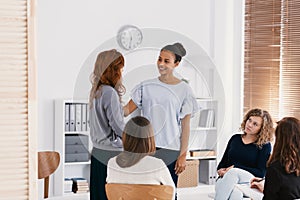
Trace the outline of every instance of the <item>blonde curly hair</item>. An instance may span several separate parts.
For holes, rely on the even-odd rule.
[[[274,132],[273,121],[271,115],[265,110],[259,108],[256,108],[249,110],[244,117],[242,122],[241,125],[240,130],[244,131],[247,120],[252,116],[257,116],[262,118],[262,125],[258,133],[258,137],[255,143],[257,146],[262,147],[263,145],[264,144],[272,141],[274,136]],[[246,135],[245,131],[243,135]]]

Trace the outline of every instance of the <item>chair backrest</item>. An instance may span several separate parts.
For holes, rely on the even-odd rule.
[[[141,200],[139,199],[148,200],[172,200],[173,194],[173,187],[168,185],[160,185],[138,184],[125,184],[111,183],[107,183],[105,187],[106,187],[106,194],[108,198],[108,200]]]
[[[60,156],[58,152],[52,151],[44,151],[42,152],[38,152],[38,179],[44,179],[44,198],[48,198],[49,179],[49,176],[58,168],[60,161]]]

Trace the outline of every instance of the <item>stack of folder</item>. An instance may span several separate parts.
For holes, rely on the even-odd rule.
[[[88,104],[86,103],[66,103],[65,106],[65,131],[68,132],[81,132],[88,131],[89,129],[88,123],[89,121],[88,108]]]

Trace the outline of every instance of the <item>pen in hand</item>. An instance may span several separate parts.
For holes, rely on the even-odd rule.
[[[260,182],[264,180],[266,178],[264,178],[257,180],[258,179],[252,181],[256,182]]]
[[[265,180],[265,178],[257,179],[259,178],[255,178],[251,180],[250,186],[251,188],[255,188],[259,190],[261,192],[263,192],[264,188],[264,183],[260,183],[264,180]]]

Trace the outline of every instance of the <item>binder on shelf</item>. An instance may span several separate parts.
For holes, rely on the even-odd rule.
[[[200,182],[211,185],[214,184],[215,184],[217,176],[216,167],[216,160],[201,160],[199,169],[200,171],[199,176]]]
[[[87,104],[82,104],[82,131],[87,131]]]
[[[199,123],[199,127],[207,127],[207,121],[208,117],[209,109],[204,109],[200,111]]]
[[[204,109],[200,111],[199,123],[199,127],[207,127],[209,128],[214,126],[214,110],[212,109]]]
[[[214,125],[214,111],[211,109],[209,109],[208,114],[207,120],[206,127],[213,127]]]
[[[70,117],[69,115],[70,123],[70,129],[68,130],[72,131],[75,131],[75,104],[70,104]]]
[[[210,184],[215,184],[216,182],[217,176],[218,178],[217,171],[217,167],[216,160],[210,160],[210,175],[209,173],[210,177],[209,175]]]
[[[82,131],[82,124],[81,126],[82,121],[81,117],[82,113],[82,104],[75,104],[75,114],[76,112],[75,117],[75,124],[76,122],[75,129],[77,131]]]
[[[90,131],[90,126],[89,113],[89,107],[87,104],[87,131]]]
[[[70,117],[69,119],[70,115],[70,104],[65,104],[65,130],[66,132],[70,131]]]

